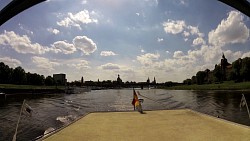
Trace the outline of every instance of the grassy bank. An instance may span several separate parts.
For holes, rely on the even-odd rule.
[[[0,89],[65,89],[65,87],[63,86],[56,86],[58,87],[54,86],[42,86],[28,85],[21,85],[7,84],[0,84]]]
[[[218,84],[212,84],[196,85],[185,85],[169,87],[164,87],[164,89],[177,90],[250,90],[250,82],[246,82],[236,83],[232,81],[227,81],[229,82],[226,82]]]

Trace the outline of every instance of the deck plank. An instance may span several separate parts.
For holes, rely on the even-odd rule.
[[[219,119],[196,112],[189,110],[170,110],[150,111],[146,111],[146,114],[140,114],[137,112],[107,112],[93,113],[89,114],[63,129],[48,137],[43,140],[48,141],[54,141],[69,140],[75,141],[79,140],[90,141],[136,141],[140,140],[147,141],[177,140],[204,141],[227,141],[231,140],[244,141],[250,141],[250,128],[245,126]]]

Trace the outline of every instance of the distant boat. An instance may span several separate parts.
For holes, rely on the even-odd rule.
[[[68,87],[65,89],[65,93],[68,94],[79,94],[85,92],[89,92],[92,90],[90,88],[86,87]]]

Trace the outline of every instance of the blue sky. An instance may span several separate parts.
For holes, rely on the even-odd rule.
[[[66,73],[68,81],[80,80],[82,76],[87,80],[115,80],[119,73],[123,81],[146,81],[148,77],[153,80],[154,76],[158,82],[163,82],[170,81],[181,82],[187,78],[191,78],[198,71],[208,69],[213,70],[215,64],[219,64],[223,52],[230,63],[239,58],[250,57],[250,21],[248,17],[236,10],[216,0],[196,1],[198,0],[69,0],[49,0],[33,7],[19,14],[8,21],[0,27],[0,61],[12,67],[22,66],[28,72],[42,74],[46,76],[56,73]],[[11,0],[0,1],[1,8]]]

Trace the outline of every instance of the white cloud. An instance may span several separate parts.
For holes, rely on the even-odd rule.
[[[76,48],[82,51],[85,55],[89,55],[91,53],[95,52],[97,49],[97,47],[95,43],[89,38],[85,36],[77,36],[73,39],[73,43]]]
[[[243,54],[241,58],[250,57],[250,52],[247,52]]]
[[[205,45],[206,43],[204,39],[200,37],[197,37],[197,38],[193,40],[193,45],[196,46],[201,45]]]
[[[208,36],[209,38],[209,43],[218,46],[223,46],[227,44],[241,43],[245,43],[249,38],[249,30],[245,24],[243,20],[243,16],[239,13],[241,12],[234,11],[230,11],[232,12],[229,12],[227,19],[223,19],[216,29],[209,32]]]
[[[199,31],[198,27],[195,27],[190,25],[186,28],[189,29],[191,34],[193,35],[197,35],[199,37],[204,37],[204,34]]]
[[[185,21],[181,20],[173,21],[175,20],[168,20],[168,21],[163,23],[163,26],[166,33],[178,34],[179,33],[183,31],[186,26]]]
[[[48,28],[47,30],[51,33],[55,34],[56,35],[60,33],[61,32],[57,29]]]
[[[73,67],[79,70],[88,69],[90,68],[89,63],[88,61],[84,60],[80,60],[79,63],[76,63],[68,64],[68,66]]]
[[[161,42],[165,39],[161,38],[157,38],[158,43],[159,42]]]
[[[113,53],[115,52],[109,51],[101,51],[100,55],[103,56],[114,56],[118,54]]]
[[[175,51],[173,57],[176,58],[180,58],[185,55],[184,54],[182,51]]]
[[[182,33],[183,37],[184,35],[184,40],[186,43],[189,39],[191,35],[196,36],[197,36],[195,40],[193,40],[193,44],[194,46],[196,45],[200,45],[205,44],[205,42],[203,38],[204,36],[204,34],[200,32],[198,27],[192,26],[190,25],[186,25],[185,21],[181,20],[175,20],[177,21],[172,20],[168,20],[168,22],[164,22],[163,25],[164,29],[166,33],[177,34]]]
[[[138,61],[145,66],[150,66],[152,63],[160,58],[160,54],[156,53],[157,54],[148,53],[140,56],[137,56],[137,61]]]
[[[185,31],[184,30],[183,34],[186,38],[187,37],[191,34],[189,32]]]
[[[18,24],[21,30],[23,30],[28,34],[33,35],[34,34],[33,31],[32,31],[28,29],[23,25],[19,23],[20,24]]]
[[[111,63],[107,63],[107,64],[102,65],[98,68],[105,70],[119,70],[120,68],[120,66],[116,64]]]
[[[41,72],[47,72],[45,73],[53,71],[55,66],[59,66],[60,64],[61,63],[50,61],[49,59],[42,57],[34,56],[33,58],[32,56],[32,61]]]
[[[75,46],[72,44],[68,43],[65,41],[56,41],[58,42],[54,42],[52,46],[55,52],[58,53],[56,52],[61,52],[65,54],[71,54],[75,52],[76,50]]]
[[[19,53],[28,54],[26,53],[37,54],[44,54],[47,50],[48,52],[48,48],[41,45],[37,43],[32,43],[29,37],[26,35],[21,36],[17,34],[13,31],[6,31],[2,34],[0,34],[0,45],[8,45],[12,47],[13,49]]]
[[[87,0],[82,0],[81,4],[84,4],[82,5],[87,4]]]
[[[93,12],[90,12],[90,14],[88,10],[84,10],[82,11],[81,11],[75,14],[71,13],[68,13],[68,17],[67,17],[62,20],[56,23],[60,26],[68,27],[72,26],[79,27],[77,28],[81,29],[81,24],[97,23],[98,23],[98,20],[91,17],[91,14],[95,14],[95,12],[91,11]]]
[[[0,57],[0,62],[2,62],[12,68],[14,68],[21,65],[22,64],[19,60],[8,57]]]

